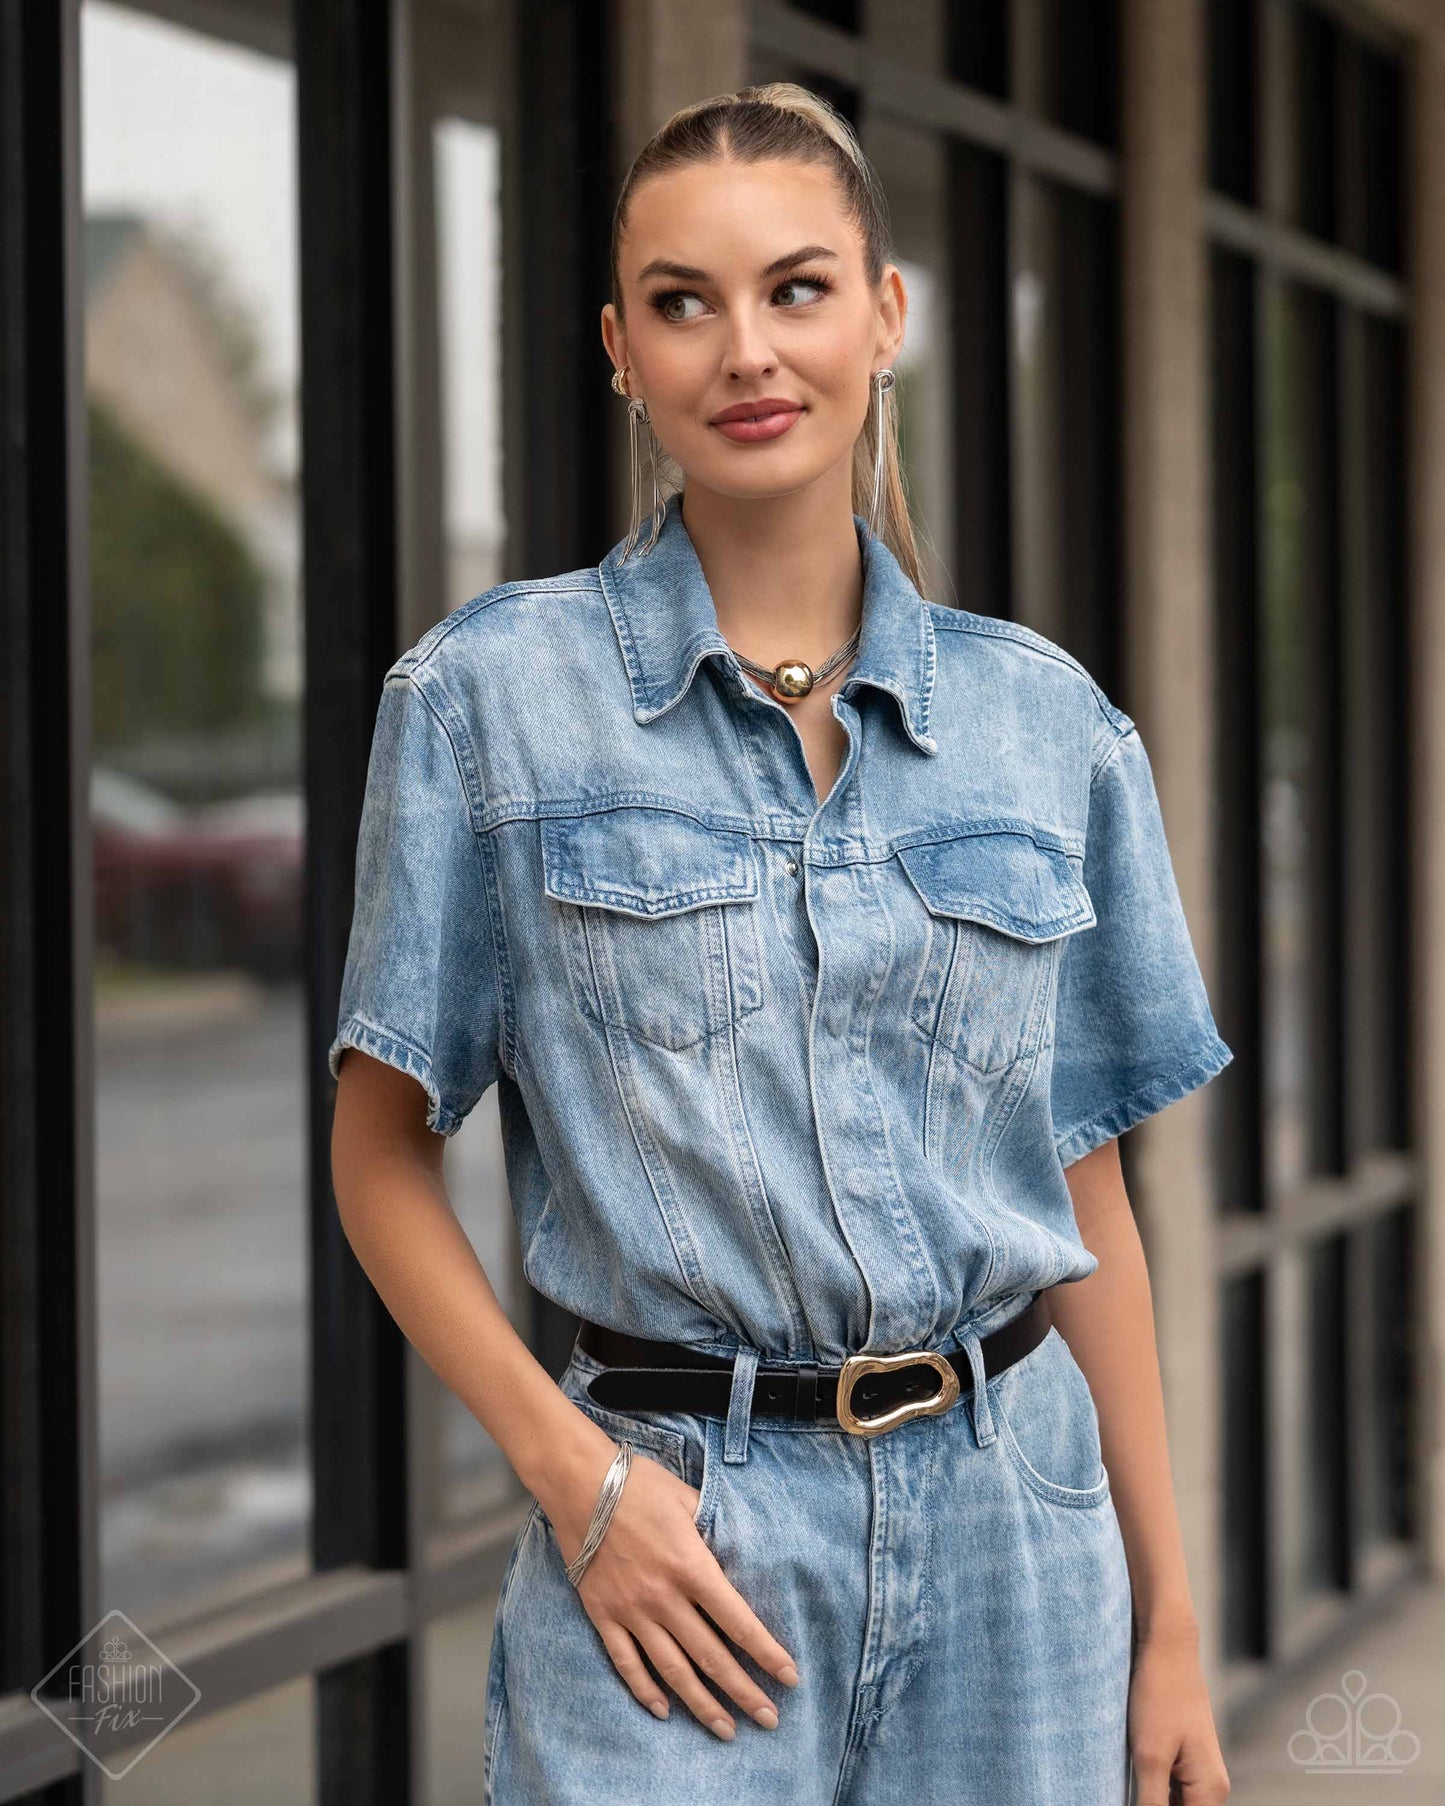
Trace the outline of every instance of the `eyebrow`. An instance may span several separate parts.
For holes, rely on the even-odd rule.
[[[837,259],[838,253],[823,245],[807,245],[776,259],[761,270],[761,276],[767,277],[779,274],[802,263],[815,261],[821,258]],[[710,279],[707,270],[662,259],[654,259],[639,272],[637,280],[641,282],[655,276],[668,276],[679,280],[705,282]]]

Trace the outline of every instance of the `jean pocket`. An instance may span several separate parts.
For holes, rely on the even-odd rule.
[[[1055,980],[1063,938],[1093,925],[1097,918],[1074,857],[1023,828],[989,826],[899,851],[900,864],[929,912],[927,947],[909,1008],[913,1024],[936,1045],[983,1074],[997,1074],[1038,1049],[1047,1040]]]
[[[627,1440],[684,1480],[688,1479],[687,1432],[673,1422],[660,1422],[649,1413],[628,1411],[598,1404],[587,1391],[587,1381],[596,1373],[606,1371],[602,1367],[585,1363],[574,1355],[559,1383],[562,1390],[588,1417],[616,1441]]]
[[[725,1435],[726,1420],[698,1416],[690,1420],[686,1453],[688,1483],[699,1489],[699,1499],[693,1515],[694,1526],[704,1541],[710,1541],[716,1509],[721,1478],[722,1454],[720,1439]]]
[[[1057,1327],[1051,1327],[1043,1342],[990,1383],[990,1405],[1000,1445],[1018,1476],[1036,1495],[1049,1503],[1078,1508],[1098,1507],[1110,1496],[1110,1481],[1102,1460],[1097,1409],[1086,1377]]]
[[[757,922],[760,888],[755,848],[747,834],[711,828],[691,817],[654,807],[621,807],[579,817],[547,818],[540,824],[544,891],[556,905],[555,925],[578,1005],[587,1017],[672,1053],[696,1045],[762,1007],[763,998]]]

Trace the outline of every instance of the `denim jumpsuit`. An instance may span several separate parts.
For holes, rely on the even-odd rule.
[[[983,1386],[979,1341],[1047,1290],[1096,1271],[1075,1223],[1064,1167],[1212,1078],[1226,1063],[1186,924],[1140,733],[1073,656],[1025,625],[925,602],[884,543],[854,516],[865,573],[860,651],[831,705],[849,740],[836,781],[820,801],[789,708],[753,685],[730,651],[675,494],[655,548],[554,577],[501,584],[456,609],[391,666],[381,691],[357,853],[355,907],[330,1070],[351,1046],[411,1074],[427,1092],[429,1127],[449,1137],[494,1082],[525,1276],[576,1316],[736,1360],[727,1414],[612,1411],[582,1390],[600,1364],[575,1346],[560,1385],[589,1417],[701,1490],[696,1524],[729,1579],[798,1662],[800,1686],[787,1689],[733,1648],[780,1709],[774,1731],[736,1709],[737,1737],[721,1741],[676,1698],[659,1721],[629,1692],[566,1576],[556,1534],[535,1502],[504,1570],[485,1691],[483,1795],[496,1806],[716,1806],[787,1800],[791,1806],[1117,1806],[1130,1787],[1125,1713],[1133,1650],[1131,1586],[1088,1382],[1058,1330]],[[977,1384],[952,1408],[867,1438],[831,1424],[749,1416],[757,1363],[822,1363],[908,1349],[964,1350]]]

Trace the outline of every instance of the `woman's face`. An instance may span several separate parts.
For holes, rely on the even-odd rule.
[[[896,266],[888,265],[876,290],[866,282],[860,236],[843,209],[836,179],[824,166],[778,162],[695,164],[648,179],[636,192],[619,256],[626,328],[609,303],[603,310],[603,337],[616,367],[629,366],[630,393],[647,401],[653,432],[693,483],[739,499],[790,494],[836,471],[849,491],[853,446],[866,421],[872,372],[891,365],[902,341],[907,298]],[[786,412],[732,426],[718,420],[725,410],[760,402],[786,403]]]

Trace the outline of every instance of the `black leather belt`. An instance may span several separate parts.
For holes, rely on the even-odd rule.
[[[916,1416],[941,1413],[972,1391],[972,1371],[966,1348],[949,1351],[911,1350],[879,1355],[853,1354],[840,1366],[759,1364],[753,1382],[752,1415],[829,1422],[862,1436],[874,1436]],[[633,1336],[583,1319],[576,1344],[607,1368],[587,1381],[585,1391],[600,1406],[629,1411],[703,1412],[726,1417],[731,1393],[733,1360],[700,1353],[681,1344]],[[989,1378],[1020,1360],[1044,1339],[1052,1324],[1046,1293],[1040,1292],[1024,1312],[979,1341],[984,1371]]]

